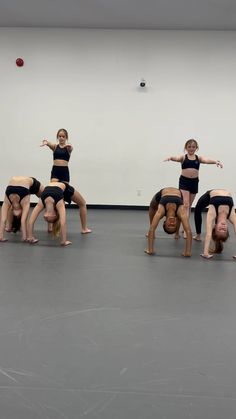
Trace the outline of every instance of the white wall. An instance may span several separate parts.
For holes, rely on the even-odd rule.
[[[211,188],[226,188],[231,190],[236,201],[235,164],[235,125],[234,121],[236,88],[236,32],[169,31],[37,29],[0,29],[0,70],[1,90],[0,111],[1,165],[0,200],[3,199],[5,187],[12,175],[35,176],[45,184],[49,179],[52,162],[50,149],[38,147],[42,139],[47,138],[54,142],[57,129],[63,127],[68,130],[74,149],[70,162],[71,184],[79,188],[89,204],[147,205],[155,192],[165,186],[177,186],[180,169],[179,163],[163,163],[164,156],[181,154],[186,140],[195,137],[200,143],[199,155],[221,159],[225,166],[222,171],[214,166],[202,166],[200,170],[200,193]],[[18,57],[24,57],[25,63],[24,68],[17,68],[14,61]],[[148,86],[145,90],[137,87],[142,76],[147,80]],[[142,196],[136,195],[139,189]]]

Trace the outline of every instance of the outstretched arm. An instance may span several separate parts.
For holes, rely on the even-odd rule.
[[[183,161],[184,157],[184,155],[180,155],[182,156],[170,156],[166,158],[163,160],[164,162],[168,161],[181,162]]]
[[[53,151],[55,150],[56,146],[56,144],[50,142],[46,139],[44,140],[43,140],[41,145],[40,146],[40,147],[47,146]]]
[[[73,150],[73,146],[70,144],[69,143],[65,144],[62,148],[67,148],[67,149],[70,154]]]
[[[190,257],[191,256],[192,240],[192,235],[189,219],[184,208],[184,206],[180,206],[178,212],[178,216],[182,223],[184,230],[186,234],[185,248],[182,254],[182,255],[186,257]]]
[[[221,160],[218,160],[207,158],[201,156],[200,158],[199,156],[199,159],[200,163],[207,164],[216,164],[217,167],[223,168],[223,164],[219,161]]]
[[[153,247],[154,237],[155,231],[158,225],[161,218],[163,218],[164,214],[164,207],[161,205],[160,204],[156,213],[153,218],[152,222],[149,229],[148,236],[148,246],[146,250],[145,251],[147,254],[152,255],[154,252]]]
[[[40,199],[38,203],[34,208],[30,217],[28,224],[28,242],[32,244],[33,244],[39,241],[34,237],[33,232],[35,222],[39,215],[42,211],[44,207],[42,202],[41,199]]]

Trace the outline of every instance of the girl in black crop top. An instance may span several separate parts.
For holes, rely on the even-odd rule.
[[[68,143],[68,134],[67,130],[63,128],[58,130],[57,135],[58,144],[52,143],[47,140],[43,140],[41,146],[48,146],[53,152],[53,165],[51,173],[51,181],[56,181],[65,182],[69,183],[70,179],[69,171],[68,167],[68,163],[70,159],[71,153],[73,149],[72,145]]]
[[[26,241],[27,237],[26,225],[30,207],[30,194],[35,193],[40,194],[43,189],[43,185],[38,181],[35,178],[22,176],[13,176],[10,180],[5,192],[5,195],[2,207],[0,223],[0,241],[4,242],[6,240],[4,237],[4,231],[11,231],[16,232],[21,229],[22,241]]]
[[[216,164],[216,166],[221,168],[223,167],[222,163],[218,160],[202,157],[204,156],[198,156],[195,154],[199,147],[197,141],[193,139],[187,140],[184,146],[184,150],[186,153],[179,156],[172,156],[168,157],[163,161],[172,161],[181,163],[182,170],[181,175],[179,179],[179,188],[183,195],[184,205],[188,216],[190,216],[191,208],[193,202],[198,191],[198,176],[200,164]]]
[[[150,228],[147,235],[148,239],[148,245],[145,251],[147,254],[152,255],[154,252],[153,245],[154,247],[154,235],[160,220],[165,217],[163,228],[166,233],[171,234],[175,233],[175,238],[179,237],[178,233],[180,224],[182,222],[186,235],[185,248],[182,255],[187,257],[191,256],[191,251],[192,237],[191,230],[188,217],[184,208],[183,204],[182,195],[179,189],[172,187],[168,187],[162,189],[152,198],[149,209]]]
[[[233,200],[230,192],[226,190],[222,189],[214,189],[208,192],[209,198],[209,207],[206,219],[206,233],[204,245],[204,250],[201,256],[207,259],[211,258],[213,253],[221,253],[223,249],[223,243],[227,240],[229,236],[228,225],[229,220],[233,225],[236,234],[236,217]],[[210,248],[210,243],[212,239],[214,246],[211,250]],[[236,256],[232,257],[236,258]]]
[[[34,237],[33,232],[35,222],[41,212],[45,210],[44,214],[44,218],[46,222],[53,223],[53,230],[54,236],[58,236],[60,231],[61,235],[61,245],[66,246],[72,243],[67,240],[66,217],[65,205],[63,197],[64,192],[66,187],[64,183],[58,182],[50,182],[45,188],[38,203],[34,208],[30,217],[28,225],[28,242],[33,245],[39,241]]]

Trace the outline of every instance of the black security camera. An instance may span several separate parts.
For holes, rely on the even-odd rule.
[[[143,79],[141,79],[139,84],[140,86],[140,87],[144,88],[146,85],[146,81]]]

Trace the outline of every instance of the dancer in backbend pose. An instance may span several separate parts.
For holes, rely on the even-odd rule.
[[[182,255],[186,257],[190,257],[191,255],[192,235],[188,217],[184,208],[183,202],[182,195],[179,189],[172,187],[168,187],[159,191],[153,198],[150,204],[149,211],[150,224],[150,228],[148,234],[148,245],[145,251],[147,254],[152,255],[154,252],[153,248],[155,231],[159,223],[160,219],[165,218],[163,225],[163,229],[167,234],[171,234],[175,233],[178,239],[178,234],[180,223],[182,223],[186,237],[185,248]]]
[[[48,223],[52,223],[54,229],[52,230],[54,237],[61,235],[61,245],[64,246],[71,244],[71,242],[67,240],[66,213],[63,193],[64,193],[66,187],[65,183],[59,182],[54,182],[49,183],[45,188],[38,203],[34,208],[30,217],[28,225],[28,233],[27,240],[30,244],[34,244],[38,242],[38,239],[34,237],[34,224],[40,213],[44,210],[44,218]]]
[[[4,236],[4,231],[8,222],[7,231],[12,231],[16,232],[21,228],[22,237],[22,241],[26,241],[27,237],[27,218],[29,213],[30,205],[30,194],[35,194],[38,196],[40,196],[44,188],[42,184],[36,179],[32,177],[17,176],[11,178],[5,192],[5,195],[2,207],[1,215],[0,228],[0,242],[8,241]]]
[[[201,225],[202,221],[201,212],[205,207],[209,206],[206,218],[206,232],[204,246],[204,252],[200,255],[207,259],[211,259],[214,253],[221,253],[223,250],[223,243],[226,242],[229,236],[228,225],[228,221],[232,223],[236,234],[236,216],[232,196],[229,191],[222,189],[212,189],[201,196],[195,208],[195,220],[197,235],[197,240],[201,240]],[[210,248],[211,239],[214,247]]]

